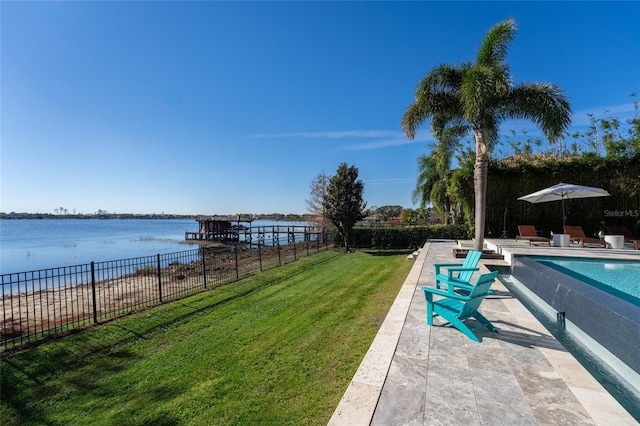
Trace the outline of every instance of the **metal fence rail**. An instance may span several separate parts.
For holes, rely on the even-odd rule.
[[[101,262],[0,275],[2,315],[0,319],[0,350],[4,350],[51,336],[82,326],[107,320],[140,309],[178,299],[197,292],[227,284],[263,271],[327,249],[328,241],[306,239],[302,242],[274,246],[235,244],[223,249],[217,248],[202,248],[166,254]]]

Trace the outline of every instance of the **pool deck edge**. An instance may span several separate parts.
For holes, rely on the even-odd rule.
[[[422,248],[389,311],[381,327],[331,418],[328,425],[348,425],[352,426],[369,425],[373,416],[403,328],[415,290],[419,280],[429,247],[428,241]]]

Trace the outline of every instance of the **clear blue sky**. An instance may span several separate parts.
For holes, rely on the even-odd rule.
[[[551,82],[563,88],[572,103],[574,128],[584,128],[589,112],[602,117],[605,110],[621,119],[632,116],[632,92],[640,92],[640,2],[61,2],[1,2],[1,212],[52,212],[59,207],[85,214],[100,210],[121,213],[227,214],[240,213],[304,213],[312,179],[322,171],[332,176],[341,162],[357,166],[365,186],[364,197],[369,206],[398,205],[409,207],[417,173],[416,159],[429,150],[428,124],[413,142],[406,139],[399,124],[402,114],[413,100],[414,86],[435,65],[473,60],[482,37],[494,25],[512,16],[518,24],[518,33],[507,58],[516,83],[527,81]]]

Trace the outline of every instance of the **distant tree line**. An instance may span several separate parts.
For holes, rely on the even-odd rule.
[[[0,212],[0,219],[194,219],[208,215],[190,215],[170,214],[162,213],[158,214],[154,213],[150,214],[120,213],[109,213],[104,210],[98,210],[95,214],[70,213],[65,209],[55,209],[53,213],[44,213],[12,212],[8,213],[4,212]],[[242,217],[249,216],[257,220],[288,221],[311,222],[314,220],[314,216],[307,214],[291,214],[271,213],[269,214],[241,214]]]

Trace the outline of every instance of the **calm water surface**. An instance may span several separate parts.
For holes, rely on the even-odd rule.
[[[197,244],[186,244],[185,239],[185,231],[198,231],[198,222],[193,219],[27,219],[23,220],[0,220],[0,274],[12,273],[96,262],[170,253],[197,248]],[[252,226],[291,225],[304,226],[307,222],[295,222],[258,220],[253,222]],[[286,244],[286,236],[281,244]]]
[[[608,293],[640,306],[640,262],[636,261],[582,258],[571,258],[539,256],[530,256],[533,260],[587,283]]]
[[[0,274],[88,263],[92,261],[113,260],[187,250],[198,246],[185,244],[184,239],[185,231],[194,231],[198,229],[196,220],[116,219],[101,220],[97,219],[49,219],[37,220],[0,220]]]

